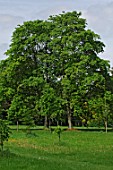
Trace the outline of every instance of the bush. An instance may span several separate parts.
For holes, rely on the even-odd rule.
[[[9,136],[10,132],[10,128],[8,126],[6,121],[1,119],[0,120],[0,141],[1,151],[3,151],[4,143],[4,141],[8,141]]]

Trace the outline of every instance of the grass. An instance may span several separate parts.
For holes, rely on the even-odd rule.
[[[28,136],[27,137],[23,131],[16,132],[14,130],[10,137],[8,144],[6,141],[5,145],[5,149],[6,151],[0,155],[0,169],[5,170],[61,170],[113,170],[113,133],[111,132],[107,133],[107,134],[103,132],[92,132],[70,131],[64,131],[61,136],[61,141],[59,144],[57,135],[53,133],[52,134],[48,131],[44,130],[36,130],[32,132],[36,134],[36,135],[32,134]]]
[[[81,126],[83,127],[77,127],[75,126],[72,128],[77,129],[83,131],[105,131],[105,127],[87,127]],[[30,128],[33,130],[44,130],[44,126],[35,126]],[[24,130],[28,127],[24,125],[23,125],[19,125],[19,129],[22,130]],[[10,125],[10,128],[13,130],[17,130],[17,126],[15,125]],[[66,126],[62,126],[60,127],[65,130],[69,127]],[[108,127],[108,131],[113,131],[113,127]],[[51,126],[52,129],[55,129],[57,127],[55,126]]]

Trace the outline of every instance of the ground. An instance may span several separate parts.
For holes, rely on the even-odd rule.
[[[61,137],[61,141],[58,140],[57,134],[51,133],[47,130],[35,130],[30,134],[26,135],[25,131],[16,132],[16,130],[13,130],[8,142],[5,142],[5,146],[4,151],[0,156],[0,169],[5,170],[61,170],[113,170],[113,132],[108,132],[107,134],[104,132],[90,132],[72,131],[66,131],[62,132]]]

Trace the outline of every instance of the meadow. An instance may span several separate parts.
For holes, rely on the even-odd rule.
[[[0,169],[3,170],[59,170],[113,170],[113,132],[106,133],[101,131],[99,132],[83,132],[79,130],[71,131],[67,130],[62,132],[61,137],[61,141],[58,140],[57,134],[51,133],[47,130],[33,130],[31,134],[26,135],[25,131],[20,130],[17,132],[16,130],[12,130],[12,134],[11,134],[8,142],[5,142],[4,152],[0,154]]]

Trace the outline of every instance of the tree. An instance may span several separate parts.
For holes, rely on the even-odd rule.
[[[11,83],[10,85],[7,79],[7,69],[9,61],[8,59],[1,61],[0,64],[0,119],[5,120],[8,118],[8,114],[7,111],[10,107],[11,101],[13,97],[13,96],[15,93],[15,89],[12,88]]]
[[[22,123],[20,124],[25,124],[30,126],[34,125],[35,119],[35,115],[37,114],[37,110],[35,108],[37,99],[38,100],[39,100],[43,86],[44,81],[43,78],[37,77],[31,77],[27,79],[24,79],[22,83],[22,84],[19,85],[17,90],[17,94],[14,96],[10,107],[8,111],[9,115],[9,119],[17,122],[17,130],[18,132],[18,127],[20,121]]]
[[[105,89],[105,84],[104,86],[104,91],[102,94],[101,92],[99,96],[97,96],[91,100],[89,102],[89,108],[90,108],[94,119],[98,122],[103,122],[103,125],[104,123],[106,133],[107,133],[108,123],[112,118],[112,111],[110,107],[111,104],[113,100],[113,93],[112,95],[110,91],[107,91],[107,89]]]
[[[92,31],[86,28],[87,25],[86,20],[81,17],[81,13],[77,13],[76,11],[73,11],[54,16],[50,16],[47,21],[42,21],[40,20],[24,22],[23,25],[18,25],[13,34],[9,50],[5,53],[9,56],[6,63],[6,68],[3,72],[4,77],[8,83],[8,89],[14,89],[14,92],[11,92],[10,105],[7,107],[11,115],[13,110],[15,107],[18,116],[18,111],[22,116],[22,110],[26,118],[29,114],[32,120],[35,113],[47,116],[50,118],[55,116],[58,120],[62,113],[66,113],[69,128],[73,127],[72,126],[72,117],[78,115],[79,115],[81,119],[85,118],[86,124],[92,117],[92,108],[89,107],[89,101],[91,101],[98,96],[102,96],[104,92],[102,89],[103,85],[103,79],[107,76],[110,82],[109,67],[109,63],[98,56],[99,53],[103,52],[104,44],[100,40],[100,36],[96,34]],[[20,99],[19,98],[23,100],[22,103],[15,104],[16,99]],[[3,84],[0,86],[3,87]],[[5,80],[4,83],[5,86]]]
[[[49,86],[49,84],[45,84],[44,88],[43,88],[41,97],[40,98],[38,102],[37,100],[37,104],[36,107],[39,111],[41,115],[46,117],[45,122],[45,127],[49,127],[50,125],[50,120],[54,118],[57,118],[57,122],[59,122],[60,119],[63,112],[62,107],[61,108],[62,101],[60,97],[58,96],[57,95],[55,91],[52,87]]]
[[[80,109],[79,110],[80,113],[81,108],[88,99],[89,95],[91,99],[91,93],[96,93],[96,86],[98,83],[101,84],[100,77],[104,75],[105,70],[107,73],[109,65],[108,62],[103,60],[98,57],[98,53],[103,52],[104,45],[100,40],[100,36],[96,34],[92,31],[86,29],[86,21],[80,17],[82,13],[78,13],[74,11],[75,12],[70,12],[61,14],[57,16],[52,16],[48,19],[54,26],[50,34],[51,36],[51,42],[47,45],[53,50],[54,54],[54,57],[57,62],[54,62],[57,68],[57,73],[56,73],[61,83],[62,90],[62,94],[61,94],[64,100],[65,108],[68,118],[68,124],[70,129],[72,127],[71,118],[74,111],[75,114],[76,107]],[[93,77],[97,77],[94,81]],[[78,102],[79,104],[80,107],[79,107],[78,106]]]
[[[24,90],[22,95],[26,98],[27,95],[27,99],[29,102],[28,98],[30,99],[32,94],[32,102],[34,99],[34,104],[37,99],[37,97],[40,98],[41,90],[40,93],[36,84],[37,83],[33,84],[34,79],[36,80],[37,77],[43,79],[43,83],[45,80],[45,82],[53,84],[52,82],[54,78],[54,77],[51,70],[50,72],[49,64],[50,66],[49,62],[50,60],[52,64],[52,62],[49,57],[50,51],[47,47],[47,41],[50,41],[50,39],[48,40],[47,26],[46,22],[44,22],[39,20],[31,22],[26,22],[22,25],[17,27],[13,34],[12,38],[12,42],[10,46],[10,49],[5,53],[10,56],[9,57],[10,63],[7,68],[8,81],[13,83],[13,87],[17,88],[15,93],[18,93],[18,89],[22,89],[19,87],[23,87]],[[28,86],[34,87],[28,91]],[[25,80],[28,84],[26,87]],[[29,82],[31,83],[29,86]],[[14,99],[15,101],[15,97],[14,95]],[[13,105],[14,101],[12,104]]]

